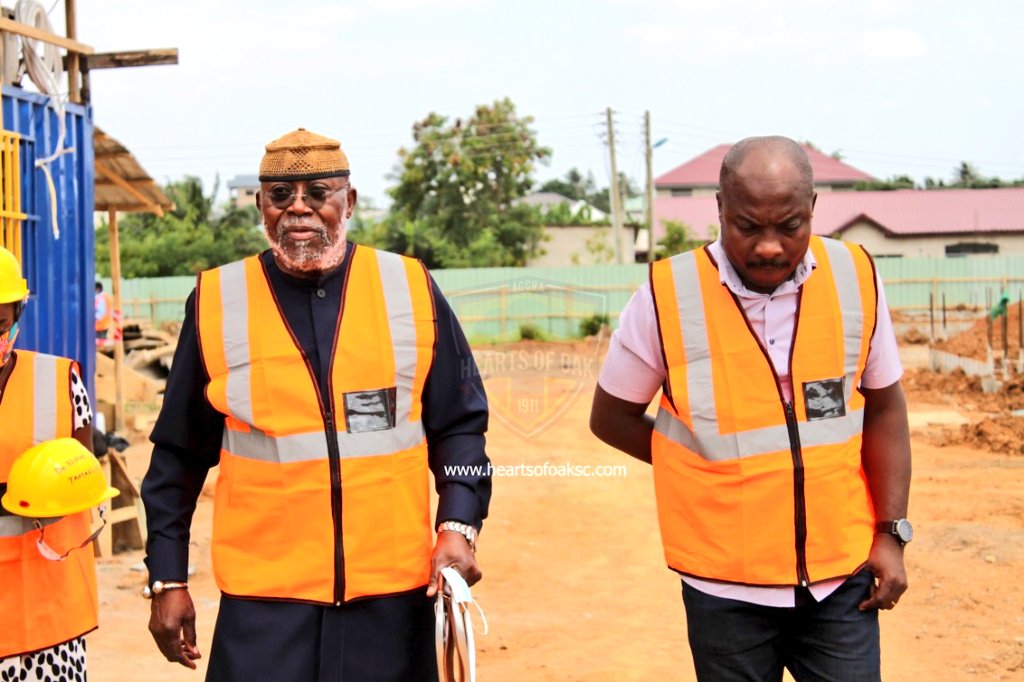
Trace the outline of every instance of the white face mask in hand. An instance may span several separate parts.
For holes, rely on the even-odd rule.
[[[441,570],[435,608],[435,641],[439,678],[440,682],[456,682],[460,681],[475,682],[475,651],[472,619],[469,607],[471,603],[477,610],[484,624],[483,634],[487,634],[487,623],[485,615],[471,595],[469,586],[461,575],[453,567],[446,567]]]

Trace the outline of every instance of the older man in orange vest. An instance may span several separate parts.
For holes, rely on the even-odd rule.
[[[347,159],[338,142],[300,128],[267,145],[260,169],[261,190],[257,198],[270,248],[264,253],[202,273],[189,301],[162,409],[152,435],[156,448],[142,489],[149,527],[147,562],[153,599],[150,629],[164,657],[193,669],[200,654],[196,644],[194,609],[187,588],[189,526],[208,468],[219,463],[211,549],[215,576],[222,595],[207,680],[436,680],[432,601],[441,568],[453,566],[472,584],[482,577],[473,552],[490,497],[489,462],[484,452],[487,406],[480,377],[455,316],[420,261],[346,242],[345,228],[356,201]],[[430,521],[429,478],[432,470],[439,497],[436,523]]]
[[[722,238],[713,244],[651,264],[650,283],[636,294],[622,315],[596,389],[590,427],[604,441],[653,466],[659,519],[667,564],[681,575],[690,644],[699,680],[779,680],[787,667],[797,680],[877,680],[880,676],[878,609],[892,609],[908,586],[902,552],[913,533],[906,518],[911,468],[908,428],[895,339],[881,286],[869,255],[859,246],[810,235],[815,196],[811,166],[803,149],[790,139],[771,137],[743,139],[723,159],[718,200]],[[657,420],[645,417],[645,408],[660,388],[663,392]]]

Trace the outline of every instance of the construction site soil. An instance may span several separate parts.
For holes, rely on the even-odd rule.
[[[1003,329],[1005,320],[1008,353],[1007,357],[1014,361],[1017,359],[1020,346],[1020,309],[1016,304],[1008,307],[1007,315],[990,320],[984,316],[976,321],[969,329],[953,336],[947,340],[934,343],[935,348],[958,356],[984,360],[988,359],[989,337],[989,328],[991,327],[991,346],[995,354],[1001,354],[1004,350],[1004,336]]]
[[[495,480],[492,507],[480,539],[479,560],[485,577],[472,591],[487,615],[491,632],[478,636],[479,680],[637,681],[695,679],[688,649],[679,578],[665,567],[659,538],[650,467],[601,444],[588,431],[589,408],[601,352],[588,344],[530,343],[476,349],[485,375],[493,413],[487,451],[501,473]],[[1020,456],[1024,433],[1008,411],[1024,406],[1020,385],[993,396],[982,394],[977,381],[961,375],[940,376],[912,368],[904,379],[912,428],[914,467],[910,514],[918,532],[906,551],[910,588],[895,610],[881,613],[883,678],[887,680],[1024,680],[1024,456]],[[101,628],[88,637],[91,677],[104,682],[202,680],[206,658],[196,673],[163,661],[146,630],[150,605],[139,596],[146,579],[140,550],[99,560]],[[190,591],[196,606],[200,650],[208,655],[219,595],[209,566],[213,471],[192,525]],[[148,465],[149,447],[140,431],[126,454],[132,477],[140,478]],[[615,475],[572,475],[565,465],[620,466]]]

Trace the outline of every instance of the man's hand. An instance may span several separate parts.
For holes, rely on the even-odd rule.
[[[438,579],[442,568],[453,567],[459,572],[471,587],[482,578],[482,573],[467,540],[462,534],[455,531],[442,530],[438,535],[431,560],[431,574],[426,597],[432,597],[436,595],[438,588]]]
[[[197,669],[194,660],[201,658],[201,654],[196,644],[195,613],[193,603],[187,589],[171,589],[152,596],[151,613],[149,629],[161,652],[169,662],[176,662],[191,669]]]
[[[904,549],[893,535],[880,533],[875,535],[866,567],[873,575],[876,581],[869,598],[860,603],[859,610],[879,609],[888,610],[894,608],[900,598],[908,587],[908,583],[904,565]]]

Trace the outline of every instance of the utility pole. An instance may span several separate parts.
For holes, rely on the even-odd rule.
[[[645,110],[644,131],[646,166],[645,211],[645,221],[647,233],[648,249],[644,259],[648,262],[653,261],[654,247],[653,222],[653,199],[654,195],[652,163],[653,152],[651,144],[651,131],[650,112]]]
[[[616,156],[614,134],[613,113],[611,107],[607,107],[606,112],[611,173],[610,194],[610,206],[612,213],[613,235],[615,262],[619,264],[623,264],[623,259],[621,239],[622,229],[621,198],[619,186],[619,180],[616,163]]]

